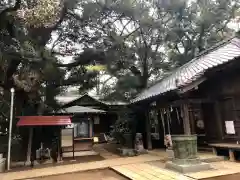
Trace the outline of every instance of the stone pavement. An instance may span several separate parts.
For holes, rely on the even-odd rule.
[[[15,172],[12,172],[0,174],[0,180],[9,180],[24,179],[28,179],[38,177],[54,175],[57,175],[69,173],[78,172],[97,169],[101,169],[108,168],[113,166],[117,166],[129,164],[139,164],[144,162],[157,161],[161,160],[163,159],[159,156],[151,155],[147,154],[139,156],[123,158],[109,159],[105,160],[78,164],[72,164],[45,168],[28,170]]]

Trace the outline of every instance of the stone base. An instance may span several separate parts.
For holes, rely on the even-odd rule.
[[[127,156],[131,157],[132,156],[136,156],[137,154],[137,153],[135,149],[125,148],[119,148],[117,149],[120,155],[123,156]]]
[[[30,166],[31,165],[31,161],[27,161],[25,162],[24,163],[25,166]]]
[[[0,173],[4,172],[6,169],[5,168],[6,164],[6,160],[7,159],[3,158],[1,159],[0,160]]]
[[[148,153],[146,149],[136,150],[135,148],[134,153],[135,151],[137,155],[143,154],[147,154]]]
[[[166,152],[168,156],[168,160],[169,158],[170,160],[174,158],[174,151],[170,149],[166,149]]]
[[[177,164],[171,161],[170,161],[166,163],[165,167],[168,169],[174,170],[181,173],[200,172],[198,171],[201,171],[210,170],[211,168],[210,164],[201,162],[200,163],[192,164]]]

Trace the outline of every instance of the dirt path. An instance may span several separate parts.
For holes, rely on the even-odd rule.
[[[122,158],[110,159],[99,161],[82,163],[78,164],[72,164],[59,166],[42,168],[23,171],[4,173],[0,174],[0,180],[7,180],[24,179],[28,179],[35,178],[43,176],[48,176],[61,174],[72,173],[77,173],[81,171],[85,171],[99,169],[104,169],[109,167],[122,165],[127,164],[136,164],[144,162],[155,161],[161,160],[162,158],[161,157],[147,154],[138,156]]]

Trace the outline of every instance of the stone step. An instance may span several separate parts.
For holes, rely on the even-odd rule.
[[[211,152],[212,152],[212,148],[210,147],[198,147],[198,151]]]
[[[0,159],[0,173],[5,171],[6,160],[7,159],[4,158]]]
[[[223,156],[214,156],[210,157],[202,157],[200,158],[202,162],[208,163],[217,162],[224,161],[225,159],[225,157]]]

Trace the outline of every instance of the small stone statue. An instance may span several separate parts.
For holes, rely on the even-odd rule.
[[[135,142],[135,149],[138,153],[142,153],[145,152],[144,146],[143,145],[142,134],[140,133],[136,133]]]
[[[167,149],[172,149],[172,144],[171,135],[166,135],[164,139],[164,143]]]
[[[171,135],[166,135],[164,138],[164,143],[166,147],[166,151],[168,155],[169,160],[170,159],[173,159],[174,157],[173,145],[172,142]]]

